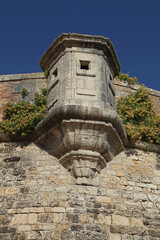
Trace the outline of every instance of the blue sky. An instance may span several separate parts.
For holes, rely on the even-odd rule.
[[[44,53],[56,37],[64,32],[73,32],[86,34],[101,35],[110,38],[116,50],[121,66],[121,71],[127,73],[129,72],[130,76],[137,76],[139,82],[144,84],[149,87],[160,91],[160,76],[159,72],[160,66],[160,0],[80,0],[42,0],[0,0],[0,75],[6,74],[40,72],[41,70],[38,63]]]

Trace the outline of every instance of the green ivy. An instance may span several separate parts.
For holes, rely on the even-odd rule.
[[[151,143],[160,144],[160,117],[156,115],[155,110],[154,112],[152,102],[149,96],[149,91],[145,86],[141,86],[135,93],[131,94],[124,98],[119,99],[117,105],[117,110],[123,123],[127,133],[130,140],[137,141],[143,141]]]
[[[27,101],[21,101],[23,102],[18,101],[17,103],[9,102],[7,103],[4,109],[4,118],[0,123],[0,134],[4,133],[5,134],[13,136],[26,136],[30,134],[33,130],[39,121],[40,121],[45,117],[46,111],[46,102],[47,102],[46,98],[47,90],[42,88],[41,93],[35,93],[35,95],[34,100],[33,98],[34,103],[31,103]]]

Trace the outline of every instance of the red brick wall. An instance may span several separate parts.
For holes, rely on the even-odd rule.
[[[12,81],[0,82],[0,119],[2,119],[3,115],[3,110],[5,105],[8,101],[17,102],[19,98],[20,93],[13,93],[14,87],[16,84],[21,83],[21,80],[17,80],[19,81]]]
[[[43,72],[39,73],[34,73],[22,74],[4,75],[0,75],[0,121],[3,117],[3,112],[5,104],[9,101],[16,102],[19,100],[19,96],[20,98],[23,96],[20,96],[21,89],[26,88],[29,92],[29,94],[25,100],[29,100],[30,101],[34,96],[34,92],[36,91],[40,91],[41,88],[46,88],[46,78]]]

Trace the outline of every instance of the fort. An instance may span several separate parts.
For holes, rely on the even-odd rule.
[[[39,73],[4,75],[0,75],[0,119],[2,119],[5,104],[9,101],[15,102],[23,100],[21,92],[24,88],[28,90],[25,100],[31,101],[35,92],[39,92],[43,88],[48,88],[47,101],[47,116],[36,127],[31,137],[23,140],[18,138],[13,140],[4,136],[0,136],[0,240],[36,240],[40,239],[47,240],[159,240],[160,238],[160,146],[149,143],[146,150],[144,142],[129,142],[122,122],[116,111],[116,103],[119,98],[137,90],[138,85],[132,85],[115,78],[120,71],[120,64],[113,46],[109,39],[101,36],[96,36],[67,33],[58,37],[43,55],[40,61],[40,65],[43,71],[49,69],[47,78],[44,72]],[[150,94],[156,113],[160,116],[160,92],[150,88]]]

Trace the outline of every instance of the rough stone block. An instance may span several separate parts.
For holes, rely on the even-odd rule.
[[[110,203],[111,202],[111,198],[109,197],[101,196],[97,196],[96,199],[97,202],[106,203]]]
[[[22,208],[21,213],[39,213],[44,212],[44,208],[42,207],[31,207],[27,208],[27,207],[23,209]]]
[[[19,193],[19,189],[15,187],[10,187],[8,188],[7,188],[5,192],[7,196],[8,195],[14,195]]]
[[[12,224],[15,225],[22,225],[27,224],[28,216],[27,214],[16,214],[13,218],[12,220]]]
[[[138,218],[130,218],[129,222],[130,222],[131,225],[139,226],[143,226],[143,220]]]
[[[34,214],[29,214],[28,217],[28,222],[29,224],[33,224],[37,223],[37,214],[32,213]]]
[[[81,224],[92,224],[94,219],[93,218],[92,214],[80,214],[79,216],[79,220]]]
[[[111,234],[110,232],[109,237],[108,239],[111,240],[121,240],[121,235],[119,234]]]
[[[3,196],[4,194],[4,188],[0,188],[0,196]]]
[[[115,225],[129,226],[129,218],[123,216],[117,215],[112,215],[112,224]]]
[[[97,219],[95,219],[95,223],[97,224],[106,225],[111,225],[111,216],[106,216],[102,214],[98,214],[97,217]]]

